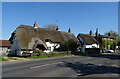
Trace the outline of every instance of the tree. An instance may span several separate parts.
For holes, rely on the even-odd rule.
[[[112,42],[111,42],[108,40],[104,41],[104,45],[106,46],[110,45],[112,50],[113,48],[115,50],[118,42],[120,41],[120,37],[117,33],[117,32],[111,30],[111,31],[105,33],[105,35],[107,35],[111,37],[114,37],[116,39]]]
[[[79,44],[77,43],[78,42],[73,39],[71,39],[66,42],[61,43],[61,46],[60,47],[62,51],[72,51],[72,52],[76,51],[79,46]]]
[[[74,39],[70,39],[68,42],[68,49],[73,52],[76,51],[79,45],[77,43]]]
[[[111,44],[112,49],[116,49],[116,47],[119,41],[120,41],[120,37],[118,36],[119,37],[115,39],[112,45]]]
[[[111,40],[104,40],[104,42],[103,40],[104,48],[108,49],[109,47],[108,46],[112,44],[110,41]]]
[[[118,36],[117,32],[111,30],[111,31],[105,33],[105,35],[111,36],[112,37],[117,38]]]
[[[55,30],[59,29],[58,28],[58,26],[54,24],[51,24],[47,25],[43,25],[43,28]]]

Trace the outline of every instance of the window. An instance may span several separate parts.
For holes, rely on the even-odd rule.
[[[51,51],[51,47],[49,47],[46,49]]]
[[[46,39],[45,42],[51,42],[51,40],[50,39]]]
[[[17,38],[18,37],[14,36],[14,40],[17,40]]]

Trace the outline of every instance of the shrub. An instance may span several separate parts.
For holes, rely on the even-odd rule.
[[[23,51],[22,56],[27,57],[32,55],[28,52],[24,52]]]
[[[79,44],[77,44],[77,43],[74,39],[70,39],[68,42],[68,48],[70,51],[75,52],[79,46]]]
[[[44,51],[40,50],[35,50],[32,52],[37,53],[42,53]]]
[[[66,42],[61,43],[60,50],[65,51],[69,51],[73,52],[76,51],[79,46],[79,44],[77,43],[78,42],[73,39],[71,39]]]
[[[34,50],[32,54],[32,56],[38,56],[42,54],[44,52],[41,50]]]

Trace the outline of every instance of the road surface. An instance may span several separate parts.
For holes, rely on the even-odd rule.
[[[119,55],[111,54],[107,54],[105,55],[96,55],[78,56],[74,56],[58,57],[52,58],[40,59],[26,60],[11,62],[7,62],[2,64],[2,74],[3,78],[6,77],[71,77],[73,79],[77,77],[118,77],[118,76],[120,73],[120,68],[119,63],[120,57]]]

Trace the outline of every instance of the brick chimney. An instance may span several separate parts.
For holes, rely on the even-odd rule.
[[[38,25],[35,21],[33,27],[36,28],[38,28]]]

